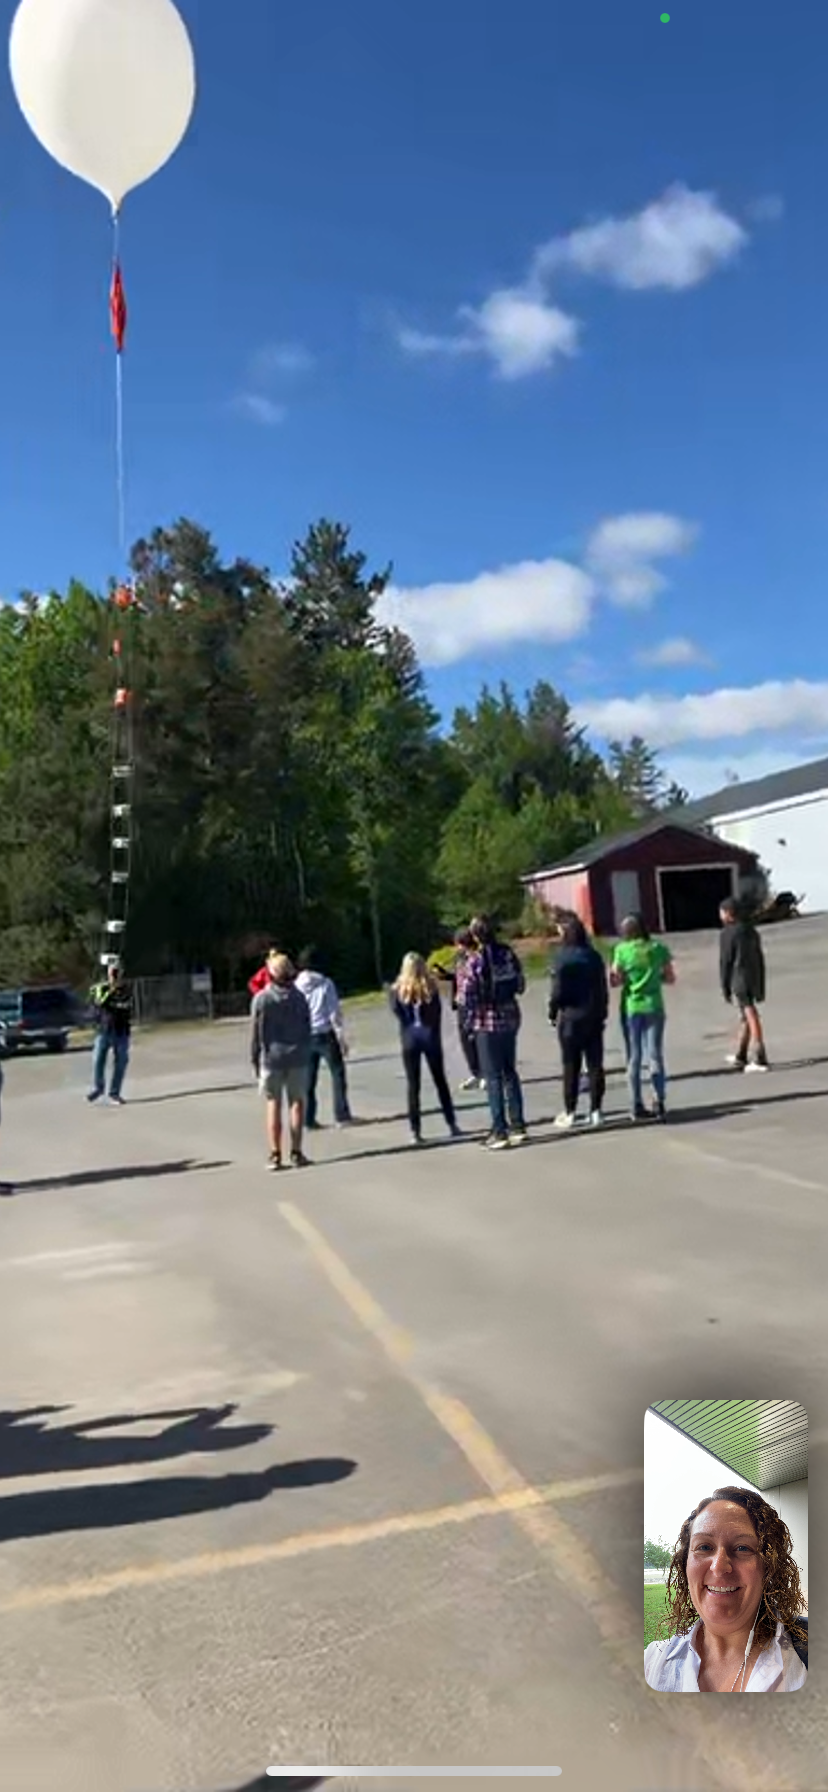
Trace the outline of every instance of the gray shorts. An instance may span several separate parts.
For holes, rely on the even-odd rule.
[[[280,1102],[285,1096],[289,1104],[306,1100],[308,1081],[309,1066],[287,1063],[269,1067],[265,1081],[266,1098]]]

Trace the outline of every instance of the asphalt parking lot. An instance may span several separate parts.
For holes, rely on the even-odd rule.
[[[268,1763],[561,1767],[561,1787],[801,1792],[828,1786],[828,1713],[821,1617],[828,1346],[825,1281],[828,924],[817,917],[768,932],[770,1076],[744,1079],[725,1069],[728,1017],[717,995],[714,941],[680,943],[669,1021],[670,1125],[632,1129],[626,1122],[620,1054],[612,1040],[608,1127],[600,1134],[553,1134],[559,1086],[542,984],[528,991],[522,1045],[531,1144],[494,1157],[478,1149],[485,1118],[482,1095],[458,1097],[468,1138],[449,1144],[437,1114],[427,1115],[428,1149],[409,1150],[393,1024],[382,1008],[355,1011],[350,1076],[357,1127],[313,1136],[313,1167],[274,1178],[264,1169],[263,1110],[249,1076],[244,1023],[136,1035],[125,1110],[87,1108],[88,1052],[8,1063],[0,1145],[16,1194],[0,1204],[0,1336],[6,1373],[0,1425],[0,1758],[14,1791],[238,1792]],[[801,1399],[811,1419],[811,1680],[793,1701],[738,1706],[660,1698],[640,1678],[643,1412],[656,1398],[736,1396]]]

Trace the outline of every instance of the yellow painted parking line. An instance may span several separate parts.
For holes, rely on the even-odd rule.
[[[58,1581],[50,1586],[27,1586],[0,1600],[0,1614],[27,1611],[40,1611],[49,1606],[76,1606],[97,1598],[182,1581],[202,1581],[213,1575],[297,1559],[298,1555],[317,1555],[326,1550],[343,1550],[367,1543],[384,1543],[390,1538],[410,1538],[428,1530],[442,1530],[451,1525],[467,1525],[483,1518],[503,1518],[521,1510],[562,1500],[578,1500],[643,1479],[639,1469],[618,1469],[607,1475],[587,1475],[579,1480],[558,1480],[545,1487],[527,1487],[523,1493],[467,1500],[421,1512],[394,1512],[390,1518],[377,1518],[358,1525],[343,1525],[331,1530],[309,1530],[273,1543],[250,1543],[231,1550],[214,1550],[202,1555],[184,1555],[177,1562],[132,1564],[78,1581]]]
[[[733,1740],[727,1719],[711,1711],[702,1734],[694,1711],[677,1705],[673,1697],[651,1693],[643,1684],[642,1614],[635,1614],[609,1580],[583,1537],[555,1512],[531,1498],[531,1487],[464,1403],[440,1390],[415,1368],[416,1344],[412,1336],[394,1323],[315,1224],[291,1202],[281,1202],[280,1213],[305,1244],[327,1278],[364,1329],[374,1337],[387,1358],[419,1396],[426,1408],[484,1483],[501,1511],[507,1510],[574,1601],[590,1614],[609,1658],[626,1675],[631,1674],[643,1694],[663,1704],[662,1729],[674,1737],[688,1771],[703,1766],[712,1792],[798,1792],[794,1782],[743,1739]]]
[[[520,1527],[549,1558],[559,1581],[590,1611],[608,1648],[615,1653],[635,1646],[640,1670],[641,1622],[611,1586],[585,1540],[561,1518],[526,1497],[531,1491],[525,1478],[509,1460],[464,1403],[431,1384],[414,1368],[415,1340],[390,1320],[376,1300],[360,1283],[314,1223],[290,1202],[281,1202],[279,1211],[306,1244],[328,1279],[364,1328],[374,1336],[389,1361],[405,1376],[442,1430],[449,1436],[496,1500],[520,1494],[513,1514]]]
[[[428,1510],[405,1513],[343,1527],[297,1534],[274,1542],[200,1554],[171,1561],[132,1565],[78,1581],[22,1588],[0,1601],[0,1614],[23,1612],[104,1598],[118,1592],[208,1577],[228,1571],[249,1569],[328,1550],[350,1548],[516,1513],[527,1508],[582,1499],[612,1488],[642,1481],[641,1470],[621,1470],[509,1493],[498,1497],[488,1496]]]

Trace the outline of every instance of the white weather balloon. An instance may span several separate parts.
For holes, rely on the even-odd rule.
[[[187,130],[195,99],[195,67],[192,47],[184,22],[171,0],[21,0],[13,21],[10,42],[10,74],[20,108],[35,136],[60,164],[104,193],[116,212],[127,193],[153,176],[175,152]]]

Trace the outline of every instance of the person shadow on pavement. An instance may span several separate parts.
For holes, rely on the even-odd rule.
[[[18,1412],[0,1410],[0,1479],[105,1469],[173,1459],[185,1455],[214,1453],[251,1446],[269,1437],[275,1427],[268,1423],[225,1425],[238,1408],[233,1402],[217,1407],[195,1407],[168,1411],[119,1415],[58,1425],[47,1424],[45,1420],[72,1408],[47,1407]],[[119,1435],[130,1427],[149,1424],[163,1427],[150,1435]]]
[[[357,1470],[357,1462],[343,1458],[315,1458],[273,1465],[261,1471],[240,1472],[219,1476],[176,1476],[121,1483],[55,1489],[34,1493],[4,1495],[0,1500],[0,1543],[62,1534],[140,1525],[220,1511],[230,1507],[262,1501],[272,1493],[337,1482],[350,1477]]]

